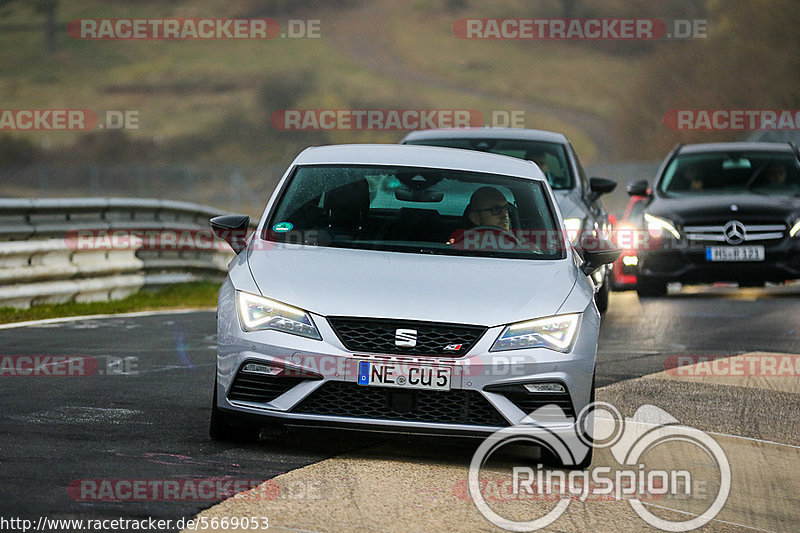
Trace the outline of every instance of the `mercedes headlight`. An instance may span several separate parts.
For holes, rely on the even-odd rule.
[[[579,234],[582,227],[582,218],[565,218],[564,223],[568,237],[571,243],[575,242]]]
[[[563,352],[569,352],[576,335],[581,314],[566,314],[511,324],[507,326],[489,351],[498,351],[528,348],[536,348],[541,347],[548,348]]]
[[[800,236],[800,219],[798,219],[794,224],[789,231],[789,236],[792,237],[796,237]]]
[[[275,330],[314,339],[321,340],[321,337],[309,314],[302,310],[270,299],[241,291],[237,291],[237,304],[241,327],[244,331]]]
[[[680,239],[680,235],[673,222],[669,220],[645,213],[644,218],[648,231],[653,238],[661,238],[663,231],[667,231],[677,239]]]

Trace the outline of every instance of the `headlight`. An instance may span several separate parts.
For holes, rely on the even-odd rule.
[[[639,246],[640,230],[635,226],[628,223],[621,223],[614,230],[614,242],[621,248],[625,250],[637,250]]]
[[[576,239],[580,232],[582,225],[582,218],[565,218],[564,222],[568,237],[570,242],[574,243]]]
[[[244,331],[275,330],[310,338],[321,340],[319,333],[308,313],[300,309],[263,297],[244,292],[237,291],[237,304],[241,326]]]
[[[668,220],[647,213],[643,216],[650,235],[656,238],[660,238],[662,234],[662,231],[666,231],[673,235],[676,239],[680,239],[680,235],[672,222]]]
[[[791,237],[795,237],[799,235],[800,233],[800,219],[798,219],[791,228],[789,232],[789,236]]]
[[[572,345],[578,328],[580,314],[566,314],[512,324],[506,327],[489,351],[499,351],[526,348],[544,347],[564,352],[568,352]]]

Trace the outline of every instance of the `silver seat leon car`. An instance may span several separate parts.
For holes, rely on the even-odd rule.
[[[592,271],[614,260],[619,252],[604,240],[580,258],[570,243],[551,188],[536,164],[515,158],[465,150],[388,144],[311,147],[302,152],[289,167],[269,201],[256,230],[245,239],[249,218],[230,214],[211,220],[215,233],[229,242],[237,253],[218,297],[218,354],[211,422],[211,437],[224,440],[253,437],[253,428],[306,425],[395,432],[479,436],[510,426],[529,425],[553,431],[574,432],[575,418],[593,397],[595,362],[600,316],[593,300]],[[555,404],[564,417],[528,416],[542,406]]]

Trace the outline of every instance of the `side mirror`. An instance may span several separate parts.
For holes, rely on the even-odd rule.
[[[646,179],[634,181],[629,183],[627,187],[627,193],[631,196],[649,196],[650,194],[649,184]]]
[[[236,254],[247,248],[247,232],[249,225],[250,217],[245,215],[223,215],[212,218],[210,222],[214,234],[228,243]]]
[[[616,187],[618,183],[614,180],[597,177],[591,177],[589,182],[591,193],[591,199],[595,200],[604,194],[611,193]]]
[[[610,241],[592,236],[587,236],[580,241],[584,261],[580,268],[583,273],[588,276],[604,265],[613,263],[621,254],[623,251]]]

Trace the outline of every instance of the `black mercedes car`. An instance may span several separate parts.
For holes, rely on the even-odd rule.
[[[666,158],[660,169],[651,193],[645,180],[630,185],[630,195],[650,194],[640,222],[644,232],[638,256],[637,291],[642,297],[666,295],[668,282],[676,281],[685,284],[736,282],[741,286],[763,286],[765,282],[779,282],[800,278],[800,152],[795,144],[743,143],[679,144]]]

